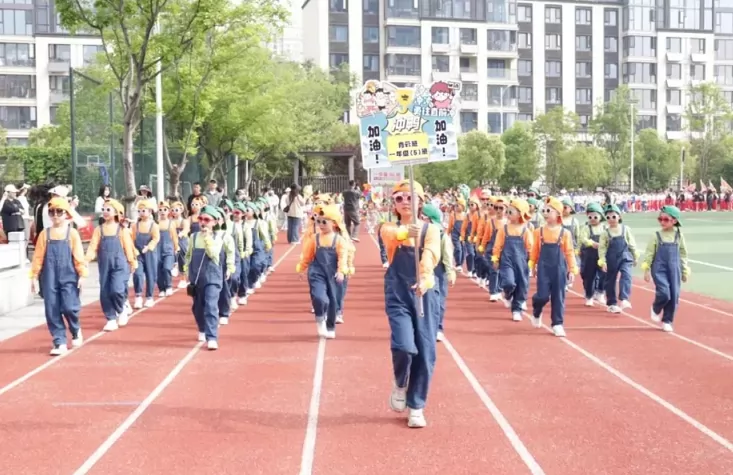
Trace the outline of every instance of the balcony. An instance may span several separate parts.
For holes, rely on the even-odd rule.
[[[434,70],[432,73],[432,80],[435,81],[447,81],[453,79],[454,79],[454,75],[451,74],[450,71],[442,71]]]
[[[666,54],[666,58],[668,62],[682,62],[683,58],[683,54],[680,52],[667,52]]]
[[[517,83],[517,71],[513,69],[504,69],[488,68],[486,73],[487,83],[492,84],[498,84]]]
[[[666,107],[667,114],[677,114],[682,115],[684,112],[684,108],[683,106],[678,104],[678,105],[667,104]]]
[[[494,97],[490,96],[487,100],[487,105],[488,109],[492,110],[496,110],[517,109],[518,105],[518,100],[515,98],[508,97],[507,91],[505,89],[503,104],[499,97]]]
[[[667,78],[666,82],[666,86],[669,88],[679,89],[683,88],[683,83],[682,79],[671,78]]]
[[[439,44],[433,43],[432,46],[432,52],[435,53],[442,53],[444,54],[449,53],[450,49],[450,45],[446,43],[447,44]]]
[[[705,63],[707,62],[707,58],[705,54],[703,53],[691,53],[690,58],[692,63]]]
[[[395,2],[400,5],[388,6],[386,10],[386,14],[387,20],[392,19],[412,19],[419,20],[419,11],[416,7],[415,9],[412,1],[405,2],[404,1],[400,2]]]
[[[462,69],[460,73],[460,78],[462,82],[478,82],[479,80],[479,75],[478,71],[474,70],[467,70],[469,69],[464,70]]]
[[[477,55],[478,53],[478,45],[476,44],[461,43],[460,48],[460,50],[461,54],[470,55]]]
[[[419,83],[421,80],[421,72],[420,68],[404,66],[388,66],[386,71],[387,75],[387,79],[389,82],[408,83]]]
[[[507,41],[487,41],[487,57],[500,58],[509,58],[517,56],[517,45],[510,43]]]
[[[51,90],[49,96],[49,100],[52,105],[57,105],[61,103],[65,102],[69,100],[69,93],[67,92],[59,91],[55,90]]]
[[[460,97],[460,101],[461,109],[464,110],[478,111],[480,109],[478,100],[478,96],[475,94],[471,94],[469,95]]]
[[[48,64],[48,73],[57,73],[68,74],[70,69],[70,60],[64,59],[50,58]]]
[[[666,134],[666,138],[669,140],[673,140],[677,141],[686,139],[686,136],[685,131],[680,130],[678,131],[667,131]]]

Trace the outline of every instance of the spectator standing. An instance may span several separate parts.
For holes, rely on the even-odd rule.
[[[290,192],[287,196],[285,202],[285,206],[283,210],[287,217],[287,235],[289,244],[300,242],[300,235],[302,218],[306,201],[300,193],[300,186],[294,183],[290,188]]]
[[[202,195],[202,188],[200,182],[194,182],[192,190],[192,194],[188,197],[187,201],[187,205],[188,215],[192,214],[191,204],[194,199]]]
[[[15,185],[10,184],[5,187],[4,194],[1,201],[0,213],[2,220],[3,229],[7,236],[13,232],[23,232],[25,228],[23,206],[20,200],[18,200],[17,195],[19,192]]]
[[[218,185],[216,180],[213,179],[209,181],[208,188],[204,195],[207,199],[208,205],[218,207],[223,195],[221,191],[218,189]]]
[[[342,193],[343,201],[343,209],[346,229],[353,241],[359,242],[358,235],[360,220],[360,206],[361,194],[355,181],[351,180],[349,183],[349,188]]]

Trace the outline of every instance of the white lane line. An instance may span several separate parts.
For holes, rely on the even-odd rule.
[[[52,404],[53,407],[94,407],[117,406],[137,406],[141,404],[141,401],[110,401],[108,402],[61,402]]]
[[[733,362],[733,356],[697,341],[674,332],[672,332],[667,335],[669,335],[713,354],[729,361]],[[645,326],[657,329],[659,329],[659,325],[638,317],[626,311],[620,312],[625,316],[638,322]],[[571,289],[570,288],[569,292],[581,298],[585,297],[581,294]]]
[[[691,263],[701,265],[726,271],[733,271],[733,268],[729,267],[706,262],[705,261],[701,261],[690,259],[688,259],[688,262]]]
[[[4,386],[0,390],[0,396],[20,385],[38,374],[62,360],[75,353],[80,349],[83,348],[93,341],[101,337],[105,334],[110,332],[99,331],[99,332],[87,338],[85,338],[82,346],[78,348],[72,348],[66,353],[62,355],[54,357],[49,357],[49,360]],[[167,299],[159,299],[154,302],[153,307],[145,308],[138,310],[130,315],[130,320],[131,320],[140,314],[152,308],[159,303],[164,301]],[[181,289],[176,289],[172,292],[175,293]]]
[[[680,298],[680,302],[695,306],[724,316],[733,317],[733,313],[724,311],[711,306],[687,300],[683,298]],[[638,284],[632,284],[634,288],[637,288],[651,293],[655,293],[655,290]]]
[[[85,475],[91,470],[143,414],[148,408],[175,379],[199,351],[203,346],[205,342],[199,342],[184,356],[167,376],[163,380],[122,423],[95,451],[74,473],[74,475]],[[274,265],[272,269],[276,269],[280,264],[295,247],[293,244]]]
[[[318,346],[313,382],[312,392],[309,407],[307,424],[301,458],[300,475],[312,475],[313,469],[316,446],[318,419],[320,407],[320,401],[323,383],[323,378],[326,344],[326,338],[320,338]]]
[[[509,422],[482,386],[458,352],[446,337],[442,343],[451,356],[458,367],[471,386],[474,391],[497,423],[514,449],[528,468],[532,475],[544,475],[545,473],[541,467],[525,445]],[[378,241],[371,234],[370,236],[378,249],[379,249]]]

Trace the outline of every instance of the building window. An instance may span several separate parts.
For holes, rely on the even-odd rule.
[[[666,117],[666,130],[669,132],[676,132],[682,130],[682,118],[680,114],[668,114]]]
[[[461,57],[459,60],[459,64],[460,72],[473,73],[477,73],[477,63],[475,58]],[[463,97],[463,92],[461,92],[461,96]]]
[[[487,77],[494,78],[503,78],[509,79],[509,71],[504,60],[499,60],[487,59]]]
[[[450,44],[449,28],[447,27],[432,27],[432,44]]]
[[[605,79],[617,79],[618,77],[618,65],[614,63],[606,63],[604,66],[604,75]]]
[[[592,19],[592,14],[590,8],[576,8],[575,13],[575,17],[576,25],[591,25]]]
[[[557,50],[561,49],[562,45],[561,36],[557,34],[545,34],[545,46],[546,50]]]
[[[474,130],[478,128],[478,112],[462,111],[460,113],[461,131],[464,133]]]
[[[329,63],[331,69],[336,69],[340,68],[342,64],[348,63],[348,54],[338,53],[333,53],[329,55]]]
[[[692,64],[689,71],[691,80],[698,80],[702,81],[705,80],[705,65],[699,64]]]
[[[682,53],[682,42],[681,38],[673,37],[668,37],[666,40],[666,46],[667,52],[674,53]]]
[[[386,4],[387,14],[387,18],[411,18],[415,19],[419,18],[419,4],[414,0],[392,0]]]
[[[518,75],[524,77],[532,77],[532,60],[528,60],[520,59],[518,62]]]
[[[523,49],[529,49],[532,47],[531,34],[532,33],[525,33],[523,32],[518,34],[518,48]]]
[[[592,105],[592,90],[588,88],[582,88],[580,89],[576,89],[576,105]]]
[[[421,76],[421,55],[391,54],[387,56],[387,73],[391,75]]]
[[[533,117],[531,113],[521,113],[517,115],[517,121],[522,121],[529,122],[533,120]]]
[[[332,12],[339,13],[348,11],[347,6],[348,8],[348,4],[347,0],[330,0],[330,8],[329,6],[330,12]]]
[[[517,46],[516,32],[511,31],[491,30],[487,30],[487,49],[490,51],[503,51],[510,52],[515,50]]]
[[[580,115],[578,116],[579,122],[579,129],[582,131],[587,131],[589,124],[591,119],[589,115]]]
[[[560,77],[562,73],[562,65],[561,61],[545,61],[545,71],[546,77]]]
[[[369,26],[364,27],[363,36],[364,34],[363,43],[375,44],[379,43],[379,27],[374,27]]]
[[[419,48],[421,45],[420,27],[414,26],[387,26],[387,36],[388,46],[405,47],[414,47]]]
[[[616,90],[614,89],[605,89],[604,92],[604,103],[612,102],[615,99],[616,95]]]
[[[497,113],[493,112],[487,114],[488,133],[494,133],[498,134],[502,133],[511,127],[516,119],[516,114],[512,113]]]
[[[622,66],[622,71],[624,78],[624,82],[628,83],[655,84],[657,82],[656,77],[656,64],[650,63],[624,63]]]
[[[613,10],[607,9],[605,10],[604,11],[604,25],[607,26],[617,26],[617,17],[618,13],[617,10]]]
[[[473,28],[462,28],[459,30],[460,40],[460,45],[477,45],[477,30]]]
[[[657,45],[655,37],[641,36],[628,36],[623,39],[624,51],[624,56],[651,57],[656,57],[656,49]]]
[[[476,84],[464,83],[462,86],[461,95],[461,99],[465,101],[478,101],[478,85]]]
[[[671,89],[666,91],[666,101],[668,105],[673,105],[680,106],[681,104],[681,91],[679,90],[675,90]]]
[[[635,2],[626,2],[631,4],[630,5],[626,5],[623,10],[623,21],[624,29],[628,31],[655,31],[656,27],[656,10],[653,2],[647,4],[643,6],[639,5],[635,5],[632,3],[647,3],[636,0]]]
[[[35,67],[35,44],[24,44],[0,43],[0,66]]]
[[[638,109],[656,109],[657,105],[657,91],[649,89],[633,89],[631,91],[636,102]]]
[[[592,75],[592,63],[584,61],[578,61],[575,66],[576,72],[576,78],[590,78]]]
[[[7,35],[32,36],[34,34],[33,25],[34,24],[33,20],[34,10],[22,10],[0,9],[0,34]]]
[[[49,60],[53,62],[70,62],[71,58],[71,50],[70,45],[49,44]]]
[[[103,47],[99,45],[83,45],[83,61],[85,66],[92,64],[96,59],[98,54],[103,51]]]
[[[432,55],[432,72],[441,72],[446,73],[450,72],[450,60],[449,56],[441,55]]]
[[[587,35],[580,35],[576,37],[576,51],[591,51],[592,47],[592,40],[591,36]]]
[[[733,85],[733,66],[715,66],[715,81],[719,84],[729,85]]]
[[[562,103],[562,88],[554,87],[546,88],[546,103],[549,104],[558,104],[558,105]]]
[[[733,34],[733,12],[715,12],[715,33],[724,34]]]
[[[36,97],[36,75],[0,75],[0,97],[5,98],[13,98],[32,99]]]
[[[339,25],[331,25],[329,28],[329,41],[335,43],[344,43],[348,42],[348,27]]]
[[[518,22],[532,22],[532,5],[519,5],[517,8],[517,14]]]
[[[690,52],[692,54],[705,54],[706,50],[706,44],[705,39],[691,39],[690,42],[691,49]]]
[[[636,127],[637,131],[648,129],[657,129],[657,117],[654,115],[638,115],[638,122]]]
[[[25,130],[37,127],[36,107],[8,106],[0,106],[0,126],[6,129],[20,129]]]
[[[605,37],[604,40],[604,51],[608,53],[614,53],[618,52],[618,39],[615,37]]]
[[[363,55],[363,70],[366,72],[379,72],[379,55]]]
[[[678,80],[682,78],[681,73],[681,64],[669,63],[666,65],[667,71],[667,78],[670,79],[676,79]]]
[[[49,90],[54,93],[67,95],[70,91],[69,82],[69,76],[49,76]]]
[[[363,13],[368,14],[378,14],[379,12],[379,0],[363,0]]]
[[[521,104],[532,104],[532,87],[518,87],[518,102]]]
[[[545,9],[545,17],[546,23],[552,23],[557,24],[561,23],[562,19],[561,9],[560,7],[556,7],[547,6]]]
[[[733,60],[733,40],[724,40],[715,40],[715,59],[720,60]]]

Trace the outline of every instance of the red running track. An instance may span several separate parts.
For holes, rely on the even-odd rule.
[[[683,306],[676,329],[686,340],[667,335],[626,315],[612,316],[599,308],[585,309],[579,296],[568,295],[567,339],[560,339],[525,322],[515,324],[501,304],[488,304],[488,294],[463,277],[450,292],[445,328],[449,341],[438,346],[438,362],[426,413],[428,429],[407,430],[403,416],[387,409],[391,370],[388,328],[383,308],[383,274],[373,242],[367,239],[358,245],[357,272],[350,285],[344,325],[339,326],[336,341],[317,340],[305,284],[293,272],[299,249],[293,248],[262,289],[222,327],[219,352],[200,350],[188,299],[182,291],[140,314],[126,329],[99,337],[1,393],[8,383],[49,361],[46,329],[33,330],[0,347],[0,443],[6,453],[2,473],[115,474],[221,473],[228,474],[361,474],[365,473],[486,474],[730,474],[733,464],[733,362],[709,350],[730,351],[730,333],[706,336],[716,317]],[[646,291],[635,289],[631,314],[643,320]],[[85,318],[84,328],[90,336],[101,317]],[[279,245],[275,254],[282,257],[290,248]]]

